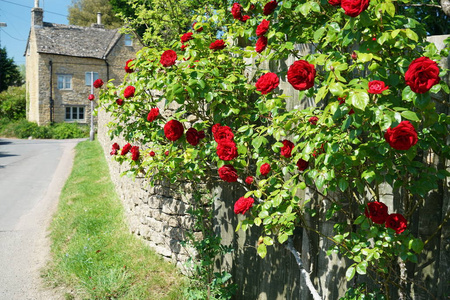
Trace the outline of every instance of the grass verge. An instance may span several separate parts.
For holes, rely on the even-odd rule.
[[[123,208],[110,180],[108,168],[99,143],[86,141],[77,145],[73,170],[62,191],[58,210],[51,224],[51,234],[53,263],[45,272],[45,277],[55,285],[64,285],[73,290],[75,294],[66,294],[66,299],[178,299],[182,293],[184,280],[174,266],[165,261],[129,232],[124,217]]]

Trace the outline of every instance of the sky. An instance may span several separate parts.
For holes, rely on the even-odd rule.
[[[31,10],[34,5],[35,0],[0,0],[0,22],[6,23],[8,27],[0,27],[0,47],[6,47],[8,58],[13,58],[17,65],[25,64],[25,59],[24,55],[31,22]],[[67,16],[68,14],[68,8],[71,4],[73,0],[39,0],[39,5],[44,11],[44,22],[47,22],[61,24],[68,24]]]

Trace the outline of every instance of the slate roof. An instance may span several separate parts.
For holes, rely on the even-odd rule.
[[[38,53],[54,54],[78,57],[83,57],[103,59],[108,55],[112,48],[122,36],[117,29],[107,29],[96,27],[85,27],[70,25],[57,24],[44,22],[43,27],[38,27],[34,28],[36,36],[37,48]]]

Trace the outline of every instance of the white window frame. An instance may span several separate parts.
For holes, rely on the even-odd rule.
[[[72,75],[70,74],[57,74],[57,88],[60,90],[72,90]]]
[[[65,106],[65,121],[72,122],[78,121],[82,121],[84,122],[86,118],[86,111],[85,106]],[[80,114],[82,114],[83,118],[80,118]],[[69,113],[69,118],[67,118],[67,117]],[[75,117],[74,119],[74,115],[75,113]]]
[[[124,45],[127,46],[132,46],[133,44],[132,38],[130,34],[125,34],[124,37]]]
[[[85,72],[85,84],[86,86],[90,86],[92,81],[92,84],[95,80],[99,79],[99,73],[97,72]],[[93,73],[93,79],[91,82],[91,73]]]

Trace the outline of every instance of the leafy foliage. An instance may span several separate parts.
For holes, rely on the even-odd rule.
[[[102,13],[102,24],[107,28],[117,28],[122,26],[124,24],[120,18],[116,17],[108,0],[72,0],[72,5],[68,9],[69,14],[68,17],[69,24],[87,27],[94,23],[97,23],[97,12]]]
[[[242,10],[249,18],[230,14],[229,9],[200,10],[193,19],[202,30],[193,32],[192,38],[181,49],[180,33],[174,37],[169,47],[178,52],[177,64],[163,67],[159,62],[163,49],[154,47],[145,48],[138,53],[134,65],[135,72],[128,75],[123,85],[116,87],[110,83],[101,93],[101,104],[116,120],[110,124],[112,138],[121,135],[131,142],[141,144],[144,150],[140,160],[131,162],[129,174],[144,174],[150,181],[165,180],[172,182],[218,183],[217,170],[225,164],[232,164],[241,178],[254,177],[254,182],[248,186],[240,179],[235,185],[246,191],[244,198],[252,197],[256,200],[251,211],[238,227],[244,230],[252,226],[262,227],[262,234],[256,251],[263,258],[269,245],[286,242],[296,227],[302,227],[334,242],[332,249],[351,260],[346,276],[349,281],[356,275],[368,275],[380,284],[380,294],[388,294],[387,286],[400,277],[394,267],[398,259],[415,263],[425,243],[413,236],[409,229],[399,230],[391,223],[376,224],[367,211],[369,202],[383,200],[379,185],[386,184],[402,195],[395,212],[410,221],[417,208],[426,204],[425,199],[430,191],[437,189],[439,180],[450,175],[442,166],[437,166],[423,158],[430,154],[449,159],[448,129],[450,118],[436,110],[437,92],[449,94],[449,86],[443,81],[436,81],[422,93],[414,93],[404,77],[411,63],[421,56],[436,66],[448,53],[448,48],[441,51],[426,41],[426,31],[420,22],[399,13],[391,0],[372,0],[368,8],[355,17],[348,17],[342,8],[329,5],[326,1],[309,1],[302,3],[287,0],[279,3],[274,13],[263,15],[265,5],[255,1],[241,1]],[[314,68],[314,86],[299,91],[294,97],[295,109],[282,87],[263,94],[256,90],[254,83],[270,64],[280,78],[292,78],[291,69],[283,63],[298,59]],[[206,137],[193,147],[184,136],[175,141],[168,140],[162,128],[172,118],[205,133]],[[217,151],[219,144],[212,131],[217,123],[230,127],[234,137],[229,140],[237,146],[238,157],[229,161],[220,160]],[[387,133],[407,121],[412,129],[411,143],[404,149],[398,149],[388,142]],[[263,19],[271,20],[267,33],[268,48],[259,54],[254,49],[256,29]],[[306,221],[310,216],[335,222],[335,236],[325,236]],[[136,88],[136,94],[119,107],[115,102],[128,84]],[[144,117],[155,106],[171,111],[150,122]],[[369,92],[369,81],[383,81],[387,89],[378,93]],[[225,44],[225,49],[215,50],[209,45],[217,40],[219,31]],[[291,156],[282,155],[285,139],[294,143]],[[308,167],[300,170],[296,163],[302,160],[309,163]],[[300,45],[309,45],[312,51],[302,54]],[[312,192],[312,197],[300,197],[305,188]],[[118,162],[130,161],[126,155],[116,156]],[[303,102],[315,102],[316,107],[306,106]],[[439,76],[444,76],[448,71],[441,68]]]
[[[7,90],[0,93],[0,119],[15,120],[21,119],[25,118],[26,114],[26,100],[25,85],[18,87],[10,86]]]
[[[0,49],[0,92],[6,90],[10,86],[19,86],[23,84],[23,78],[19,71],[19,70],[13,59],[7,57],[7,52],[5,47],[1,48]]]

